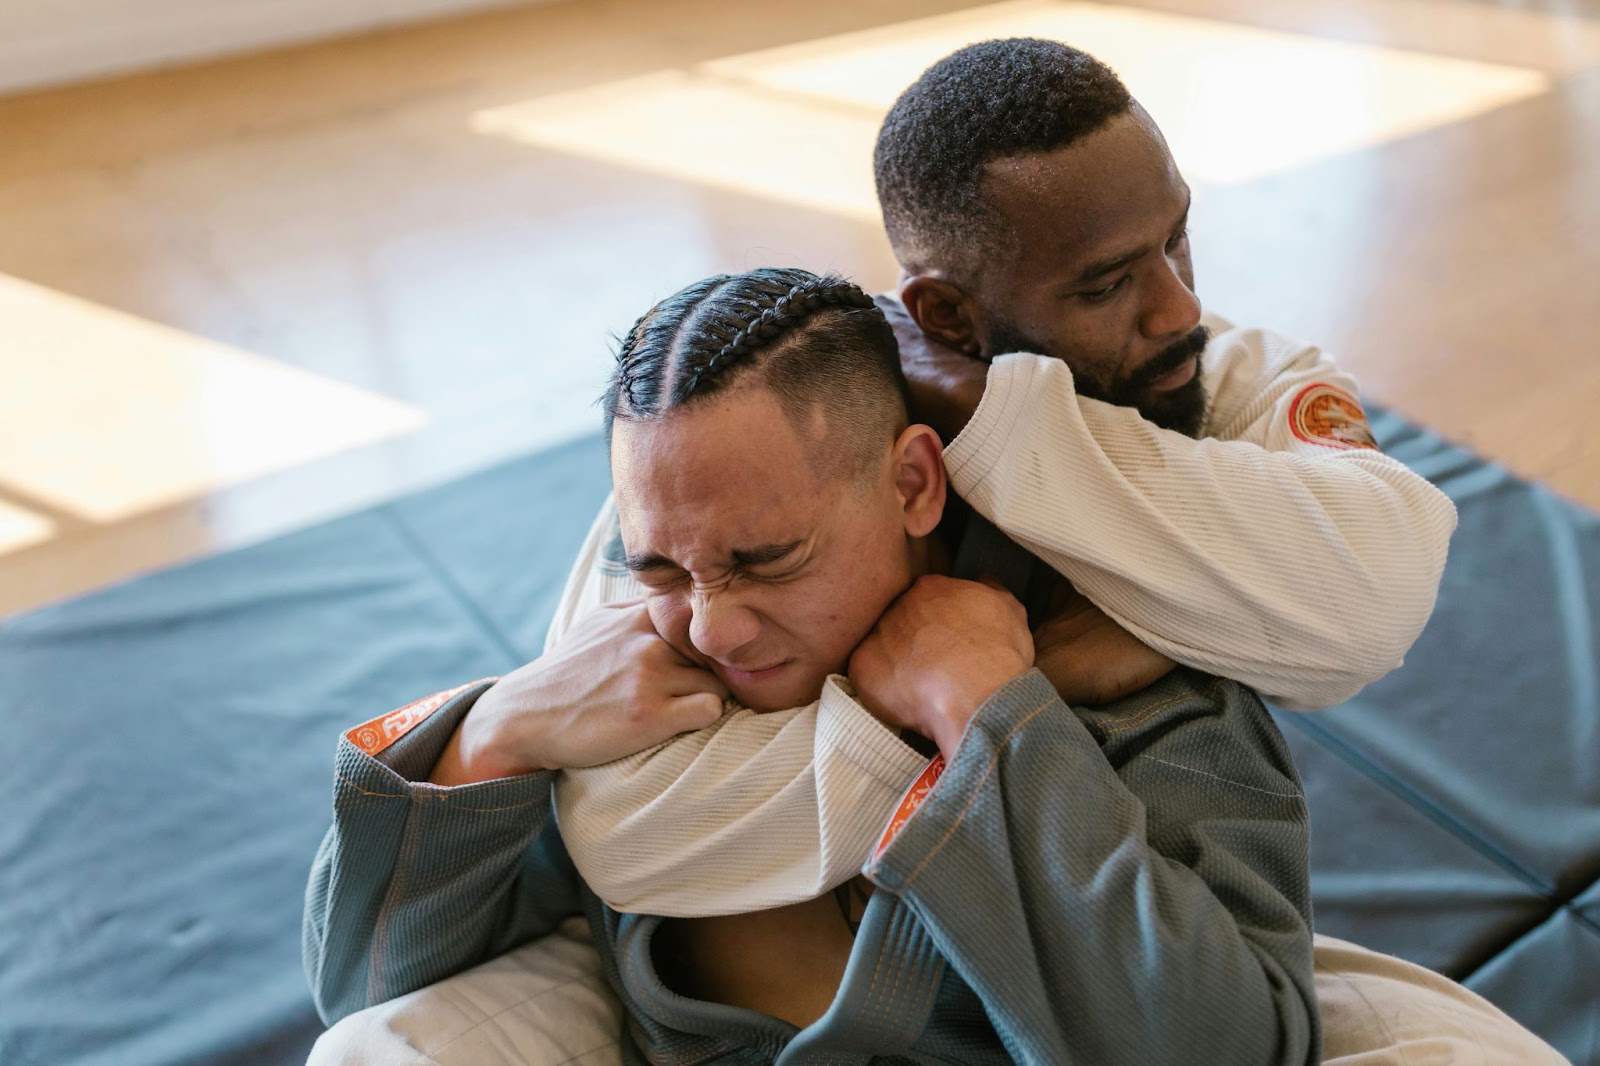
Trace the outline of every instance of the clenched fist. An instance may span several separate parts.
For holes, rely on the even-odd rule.
[[[457,785],[549,769],[598,765],[644,750],[676,735],[712,724],[720,717],[728,691],[711,672],[687,660],[657,634],[641,601],[601,607],[578,621],[548,653],[508,674],[482,695],[462,721],[430,778],[440,785]]]
[[[1011,594],[995,586],[936,575],[923,576],[890,606],[850,658],[848,674],[863,705],[886,723],[916,732],[934,741],[950,760],[973,713],[1000,687],[1033,666],[1034,650],[1024,608]]]

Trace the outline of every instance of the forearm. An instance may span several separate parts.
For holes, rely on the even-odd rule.
[[[562,836],[579,872],[595,892],[617,911],[694,917],[770,908],[812,899],[858,874],[894,804],[925,760],[854,702],[839,678],[830,679],[820,701],[803,708],[760,714],[735,707],[715,725],[638,754],[585,770],[564,771],[557,776],[556,800]]]
[[[318,1010],[327,1021],[441,979],[547,930],[577,908],[576,881],[554,832],[546,832],[550,804],[548,775],[531,775],[449,790],[424,781],[446,739],[482,687],[458,695],[374,756],[347,737],[341,740],[336,765],[333,823],[316,856],[306,894],[303,933],[304,962]]]
[[[1125,717],[1104,719],[1125,741],[1107,747],[1128,761],[1115,770],[1093,735],[1036,672],[1021,677],[984,704],[929,798],[868,869],[875,882],[905,899],[1026,1061],[1112,1064],[1172,1061],[1178,1049],[1204,1048],[1208,1062],[1302,1063],[1316,1060],[1317,1025],[1312,987],[1305,810],[1287,758],[1254,723],[1198,694],[1185,671],[1119,707]]]
[[[1294,706],[1324,706],[1347,697],[1397,665],[1431,612],[1455,511],[1447,499],[1401,464],[1367,449],[1314,455],[1270,450],[1248,441],[1193,440],[1156,428],[1130,410],[1076,397],[1064,363],[1017,355],[997,362],[979,415],[946,454],[953,485],[986,517],[1069,579],[1084,595],[1142,641],[1179,662],[1239,680]]]

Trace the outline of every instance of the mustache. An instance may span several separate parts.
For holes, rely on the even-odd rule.
[[[1142,396],[1155,381],[1180,369],[1203,352],[1210,339],[1210,331],[1203,325],[1197,327],[1178,342],[1161,351],[1132,373],[1121,391],[1132,399]]]

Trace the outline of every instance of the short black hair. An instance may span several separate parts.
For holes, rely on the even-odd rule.
[[[994,160],[1063,148],[1129,110],[1134,100],[1113,70],[1089,54],[1058,42],[1032,38],[1008,38],[972,44],[931,65],[895,102],[880,129],[874,153],[875,180],[885,227],[900,265],[914,274],[937,268],[961,279],[995,245],[997,222],[980,198],[984,167]]]
[[[743,273],[708,277],[659,302],[635,323],[620,343],[613,375],[602,400],[608,445],[615,421],[649,421],[748,381],[773,391],[793,425],[804,427],[818,407],[823,410],[830,439],[818,456],[855,474],[864,470],[908,423],[908,391],[892,329],[871,296],[845,278],[790,268],[761,268]]]

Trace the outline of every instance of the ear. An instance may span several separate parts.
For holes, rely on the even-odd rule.
[[[924,334],[936,341],[969,356],[980,356],[980,346],[977,338],[976,303],[964,289],[945,279],[927,275],[914,275],[905,280],[900,291],[900,298],[908,313]]]
[[[914,424],[903,431],[895,443],[893,454],[895,486],[903,508],[907,535],[920,538],[932,533],[941,519],[946,500],[947,478],[942,456],[942,445],[936,432],[928,425]]]

